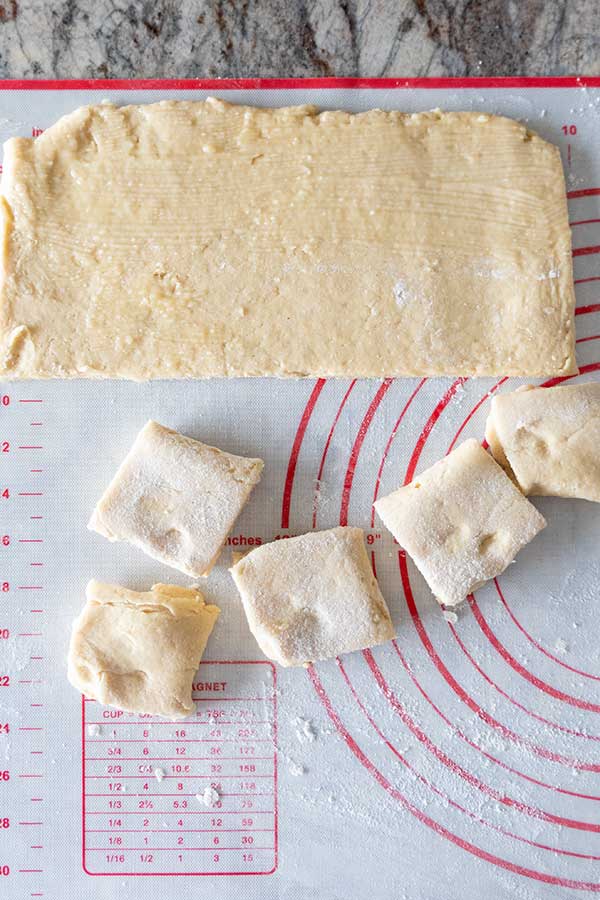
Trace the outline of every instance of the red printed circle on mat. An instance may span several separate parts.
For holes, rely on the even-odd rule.
[[[497,866],[535,880],[576,890],[600,891],[600,884],[592,881],[573,879],[550,874],[528,866],[522,866],[484,849],[454,833],[416,806],[399,791],[362,749],[343,723],[341,715],[334,707],[314,667],[309,673],[312,683],[330,719],[352,753],[383,788],[425,825],[466,851]],[[515,812],[570,829],[590,831],[600,831],[595,822],[584,822],[540,810],[516,799],[511,799],[479,779],[451,758],[435,744],[403,709],[401,703],[397,712],[406,727],[413,726],[423,746],[439,760],[456,772],[461,771],[465,781],[493,798],[498,794],[500,804],[514,808]],[[347,522],[353,483],[360,460],[361,449],[371,424],[386,394],[389,400],[391,383],[383,382],[376,391],[366,410],[351,448],[344,474],[340,507],[340,522]],[[590,860],[597,859],[594,855],[531,840],[508,829],[504,829],[464,807],[412,766],[413,775],[434,794],[442,798],[447,804],[486,829],[496,831],[511,839],[560,856],[567,856]],[[417,439],[407,467],[407,477],[414,474],[421,453],[438,420],[451,399],[465,380],[459,379],[452,384],[435,408]],[[544,759],[591,772],[600,772],[600,765],[571,757],[536,745],[497,722],[498,726],[517,743]],[[382,742],[399,763],[410,768],[411,764],[406,761],[377,724],[372,713],[362,700],[342,663],[338,661],[340,672],[357,705]],[[489,758],[508,771],[544,788],[565,795],[599,802],[600,796],[569,790],[516,771],[510,766],[489,754]],[[388,440],[376,478],[374,496],[378,495],[384,464],[407,408],[427,380],[423,379],[405,405]],[[320,482],[329,448],[332,442],[335,430],[354,384],[352,383],[340,405],[328,433],[321,460],[316,485]],[[389,699],[391,691],[371,651],[365,651],[364,656],[380,692]],[[598,740],[596,736],[581,733],[558,723],[552,723],[540,716],[543,723],[559,728],[568,734]],[[486,401],[484,396],[470,412],[455,436],[450,449],[455,445],[460,435],[477,410]],[[465,691],[461,700],[480,716],[481,708]],[[410,592],[406,561],[400,553],[400,570],[405,569],[404,578]],[[571,697],[575,704],[562,699],[563,692],[556,689],[557,695],[554,699],[579,707],[578,698]],[[313,516],[313,527],[317,526],[318,490],[317,486]],[[580,707],[587,711],[594,711],[596,704],[583,700]],[[600,369],[600,363],[581,368],[583,373]],[[303,416],[303,437],[308,428],[310,413],[307,418]],[[424,645],[430,659],[435,662],[435,651],[430,643],[431,656],[428,648]],[[435,665],[445,680],[453,678],[446,668],[446,673]],[[580,343],[596,340],[598,335],[579,339]],[[597,311],[591,308],[580,309],[579,315]],[[552,379],[551,385],[567,379]],[[482,753],[481,748],[471,742],[472,747]],[[451,721],[446,720],[449,727],[457,728]],[[425,626],[421,623],[421,643]],[[415,604],[414,611],[420,622],[419,614]],[[496,390],[504,380],[491,389]],[[396,653],[400,649],[394,641]],[[404,667],[412,678],[413,673]]]

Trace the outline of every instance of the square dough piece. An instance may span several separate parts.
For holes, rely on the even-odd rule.
[[[96,506],[88,527],[113,541],[120,540],[127,541],[154,558],[192,577],[206,576],[211,570],[234,523],[246,502],[253,487],[258,483],[264,465],[262,460],[237,456],[184,436],[150,420],[140,432],[127,456]]]
[[[250,628],[265,655],[283,666],[305,666],[316,660],[326,659],[388,641],[394,637],[394,630],[386,603],[380,591],[366,551],[362,528],[337,527],[332,529],[279,540],[252,550],[230,570],[240,594]]]
[[[559,375],[575,372],[574,295],[566,191],[559,149],[511,119],[475,112],[319,111],[310,106],[270,109],[237,106],[212,98],[205,101],[169,101],[137,106],[90,105],[68,114],[34,140],[16,137],[5,143],[0,208],[4,208],[0,305],[0,377],[164,378],[254,376]]]
[[[385,525],[412,558],[439,602],[448,606],[455,606],[488,580],[500,574],[513,560],[518,551],[530,541],[546,524],[543,517],[510,480],[501,468],[475,439],[466,441],[407,485],[376,502],[374,506]]]
[[[584,499],[600,502],[600,382],[546,388],[528,386],[493,398],[486,426],[486,438],[495,457],[526,495],[549,495]]]
[[[135,713],[154,714],[171,718],[184,718],[195,710],[192,698],[192,683],[207,642],[220,611],[218,607],[206,604],[200,591],[171,585],[155,584],[150,591],[141,593],[92,580],[86,589],[86,605],[74,623],[68,658],[68,678],[78,690],[102,703]]]

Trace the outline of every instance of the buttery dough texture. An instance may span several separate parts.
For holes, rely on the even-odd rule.
[[[493,398],[486,428],[486,437],[496,460],[503,466],[525,494],[579,498],[600,502],[600,382],[541,388],[530,386]]]
[[[192,577],[207,575],[213,566],[232,527],[247,500],[252,489],[258,483],[263,467],[262,460],[237,456],[184,436],[150,420],[140,432],[133,445],[95,509],[88,527],[113,541],[124,540],[138,547],[152,557]]]
[[[510,480],[501,468],[476,440],[470,439],[425,471],[409,484],[376,502],[374,506],[385,525],[412,558],[439,602],[448,606],[455,606],[488,580],[500,574],[513,560],[518,551],[546,526],[546,521]]]
[[[76,109],[34,140],[18,138],[6,142],[1,190],[4,198],[3,279],[0,300],[0,375],[15,377],[118,377],[135,379],[222,376],[562,375],[575,372],[571,246],[560,152],[514,120],[478,113],[318,112],[312,107],[257,109],[211,99],[204,102],[173,101],[119,108],[109,104]]]
[[[68,677],[72,684],[85,695],[105,704],[136,713],[148,713],[173,718],[184,718],[196,709],[192,700],[192,682],[209,637],[220,611],[218,607],[206,604],[201,593],[197,590],[162,584],[153,585],[151,591],[142,593],[92,580],[87,586],[85,607],[74,623],[68,659]]]
[[[254,549],[234,565],[230,571],[239,590],[250,628],[265,655],[283,666],[305,666],[312,662],[385,642],[394,637],[394,630],[386,604],[373,573],[365,547],[362,528],[337,527],[332,529],[277,541]]]

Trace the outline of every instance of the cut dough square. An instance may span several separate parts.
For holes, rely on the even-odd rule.
[[[530,541],[546,524],[543,517],[510,480],[501,468],[475,439],[466,441],[407,485],[376,502],[374,506],[385,525],[412,558],[439,602],[450,607],[456,605],[488,580],[500,574],[513,560],[518,551]]]
[[[333,529],[276,541],[251,551],[230,570],[239,591],[251,630],[265,655],[284,666],[305,666],[313,662],[385,642],[394,637],[394,630],[386,603],[380,591],[368,558],[362,528],[337,527]]]
[[[507,375],[548,376],[575,373],[574,294],[566,190],[559,150],[515,120],[476,112],[322,111],[310,106],[270,109],[236,106],[211,97],[205,101],[172,101],[119,107],[106,103],[74,110],[35,139],[13,138],[5,144],[0,205],[3,221],[0,302],[0,376],[22,378],[77,377],[142,379],[227,376],[292,376]]]
[[[503,466],[525,494],[579,498],[600,502],[600,382],[545,388],[529,386],[493,398],[486,428],[486,437],[495,458]]]
[[[127,456],[96,506],[88,527],[110,539],[127,541],[156,559],[192,577],[206,576],[213,566],[232,527],[247,500],[252,489],[258,483],[263,467],[262,460],[237,456],[184,436],[150,420],[140,432]]]
[[[220,611],[218,607],[206,604],[202,595],[198,590],[162,584],[155,584],[150,591],[142,593],[92,580],[87,586],[85,607],[74,623],[68,658],[68,678],[79,691],[101,703],[135,713],[154,714],[172,718],[184,718],[196,709],[192,700],[192,683],[207,642]]]

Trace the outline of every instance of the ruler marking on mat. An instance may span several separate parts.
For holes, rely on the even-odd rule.
[[[41,566],[38,555],[45,539],[29,533],[29,523],[44,520],[46,511],[44,468],[34,470],[23,466],[23,454],[34,450],[41,461],[44,457],[45,422],[36,421],[38,444],[29,443],[28,429],[32,426],[29,403],[42,404],[42,400],[19,395],[20,389],[14,384],[3,386],[0,392],[0,420],[3,443],[3,467],[0,482],[0,513],[3,524],[0,540],[0,756],[1,826],[9,841],[0,861],[0,880],[9,884],[26,880],[26,889],[31,896],[44,896],[39,883],[45,869],[43,835],[45,822],[39,805],[45,801],[45,768],[42,748],[45,738],[44,705],[36,695],[31,700],[31,691],[38,691],[44,680],[38,677],[46,656],[45,631],[34,626],[33,616],[39,616],[43,611],[22,609],[22,592],[34,591],[41,600],[45,587],[43,583],[30,583],[31,565]],[[30,844],[29,832],[32,828],[36,831],[37,844]],[[29,795],[35,783],[36,796]],[[14,712],[20,708],[20,717]]]

